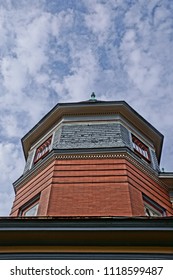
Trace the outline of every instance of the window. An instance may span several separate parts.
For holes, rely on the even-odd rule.
[[[132,135],[132,139],[134,151],[139,155],[146,160],[150,162],[150,157],[149,148],[139,140],[136,136]]]
[[[44,157],[46,155],[49,153],[51,145],[52,136],[50,137],[42,144],[37,148],[34,159],[34,164]]]
[[[29,207],[23,211],[22,212],[22,216],[36,216],[37,215],[39,203],[35,203],[37,204],[30,206],[32,207]]]
[[[40,194],[30,200],[22,206],[19,212],[19,216],[37,216],[38,212],[39,202]]]
[[[160,205],[153,201],[149,198],[147,196],[143,196],[144,204],[145,215],[150,217],[154,216],[153,217],[165,216],[165,211]]]

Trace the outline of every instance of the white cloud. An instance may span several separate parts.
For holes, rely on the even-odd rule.
[[[173,44],[173,20],[172,16],[173,6],[171,1],[163,0],[141,1],[102,0],[64,1],[33,0],[5,1],[0,1],[0,147],[0,166],[2,173],[0,180],[0,196],[1,204],[0,215],[9,213],[13,196],[12,182],[21,175],[24,167],[23,157],[20,144],[20,138],[33,127],[40,118],[52,108],[56,103],[64,101],[80,101],[89,99],[91,92],[95,91],[98,99],[109,100],[125,100],[144,117],[165,135],[165,142],[162,165],[167,169],[172,170],[172,139],[173,131],[172,122],[173,114],[172,110],[173,104],[172,90],[173,86],[173,58],[172,54]]]
[[[19,169],[20,171],[23,167],[23,159],[20,155],[20,151],[17,144],[6,142],[8,143],[0,143],[0,169],[2,173],[1,174],[1,183],[6,184],[6,180],[8,179],[10,180],[14,180],[18,172]],[[17,161],[17,166],[16,164]]]
[[[5,136],[10,138],[11,137],[18,137],[23,134],[21,133],[23,132],[21,126],[21,124],[17,121],[15,116],[11,115],[10,115],[8,113],[4,114],[1,118],[1,127],[3,130],[4,137]]]
[[[98,3],[98,1],[89,1],[89,4],[87,1],[87,6],[89,10],[89,12],[90,13],[86,14],[85,19],[86,26],[98,37],[98,42],[99,44],[103,44],[107,39],[109,36],[111,25],[112,14],[111,13],[111,9],[105,4]]]
[[[55,36],[59,41],[60,37],[60,33],[64,32],[62,31],[68,31],[66,30],[70,29],[74,22],[74,15],[72,10],[70,9],[65,10],[67,11],[62,11],[51,18],[51,22],[50,29],[51,27],[50,33],[51,31],[52,36]]]
[[[68,99],[75,101],[79,101],[83,99],[84,97],[84,100],[87,92],[87,96],[92,92],[94,81],[98,74],[98,67],[96,58],[92,52],[93,51],[89,48],[85,48],[84,50],[75,50],[75,46],[73,45],[72,44],[71,49],[72,66],[71,68],[72,74],[70,75],[65,76],[62,82],[54,83],[54,87],[56,91],[61,93],[63,97],[61,97],[64,101]]]
[[[8,192],[0,192],[0,202],[1,200],[0,206],[0,210],[1,216],[9,216],[11,211],[12,204],[14,199],[14,193],[10,191]]]
[[[6,89],[7,90],[11,92],[17,92],[22,91],[26,84],[26,71],[22,64],[21,65],[20,61],[15,58],[14,58],[7,56],[3,58],[1,64],[1,72],[3,80],[3,84]]]
[[[10,212],[11,207],[13,198],[14,198],[14,193],[12,189],[12,182],[14,182],[21,174],[23,170],[23,166],[24,162],[18,147],[18,144],[8,143],[0,143],[0,168],[1,172],[0,181],[0,202],[1,200],[0,207],[0,211],[1,215],[8,215]]]

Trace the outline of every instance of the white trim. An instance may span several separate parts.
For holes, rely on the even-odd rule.
[[[55,133],[57,127],[59,129],[61,127],[62,123],[60,123],[53,128],[41,138],[37,141],[39,142],[37,142],[31,146],[30,151],[38,147],[43,143],[44,143],[44,141],[50,137],[51,137],[52,134],[52,139],[54,139],[53,136]]]
[[[29,167],[28,166],[28,170],[29,170],[32,168],[33,164],[36,151],[37,148],[33,149],[35,150],[31,150],[28,152],[33,152],[32,156]],[[28,157],[29,157],[29,156],[28,155]]]
[[[146,216],[153,216],[160,217],[164,216],[164,210],[163,213],[155,208],[154,205],[152,206],[148,204],[148,203],[144,201],[144,207]],[[148,211],[150,215],[147,215],[147,209]]]

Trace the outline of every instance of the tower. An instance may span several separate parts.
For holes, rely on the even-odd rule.
[[[98,101],[92,93],[92,98],[87,101],[76,103],[59,103],[46,115],[22,138],[22,142],[26,163],[23,175],[14,183],[15,197],[10,217],[35,216],[80,217],[110,217],[125,216],[129,217],[144,216],[157,216],[164,217],[173,215],[173,210],[171,202],[172,186],[168,174],[161,172],[159,168],[163,139],[163,135],[135,111],[125,101]]]

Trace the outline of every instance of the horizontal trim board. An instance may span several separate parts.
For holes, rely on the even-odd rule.
[[[25,218],[27,217],[20,218],[4,217],[0,218],[0,230],[3,228],[10,228],[15,227],[16,229],[19,227],[24,228],[28,227],[31,228],[40,227],[44,226],[45,228],[66,226],[65,227],[93,227],[91,226],[98,227],[102,227],[106,228],[110,226],[113,227],[113,226],[117,228],[121,226],[122,227],[129,227],[136,228],[140,227],[145,228],[150,227],[152,228],[161,227],[165,228],[170,227],[173,231],[173,217],[145,217],[147,216],[141,217],[96,217],[92,216],[92,217],[87,216],[83,217],[77,216],[79,217],[55,217],[53,216],[49,217],[39,217]]]
[[[173,260],[173,254],[145,253],[6,253],[4,254],[0,253],[0,260]]]
[[[128,246],[130,245],[124,246],[85,246],[87,245],[81,246],[76,246],[72,245],[66,246],[59,245],[61,246],[42,246],[36,245],[17,246],[13,245],[15,246],[0,246],[0,253],[53,253],[150,253],[162,253],[169,254],[173,253],[173,248],[161,246]]]

